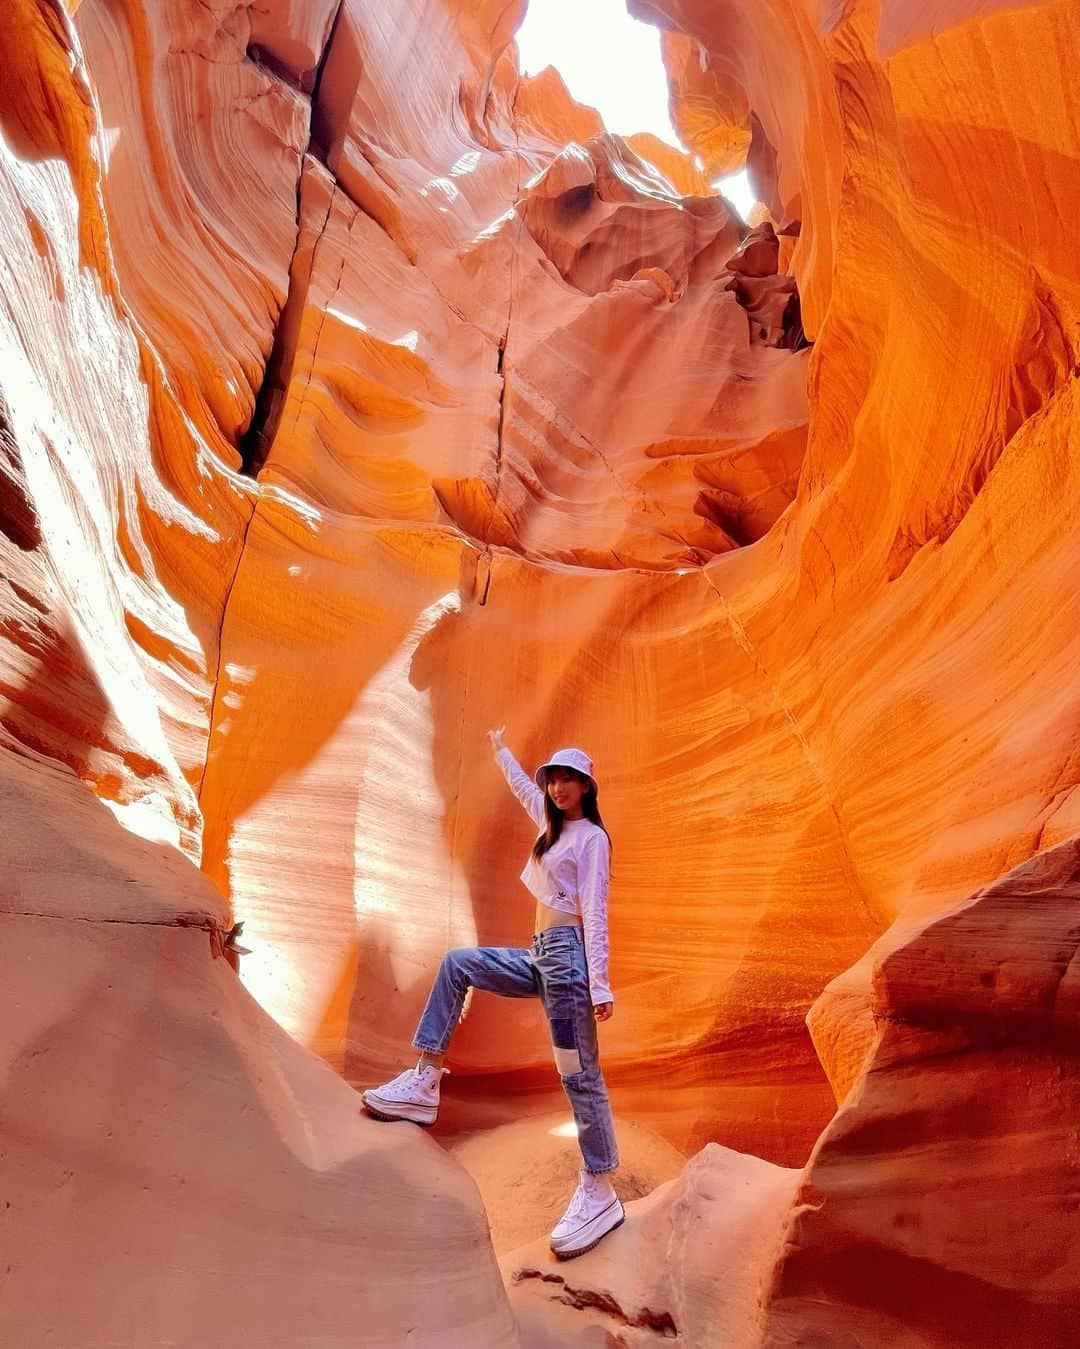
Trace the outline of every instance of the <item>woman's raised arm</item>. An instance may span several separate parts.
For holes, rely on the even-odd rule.
[[[495,759],[515,795],[538,827],[543,827],[546,823],[546,815],[543,794],[532,779],[525,773],[509,748],[502,743],[502,728],[496,731],[489,731],[488,735],[495,750]]]

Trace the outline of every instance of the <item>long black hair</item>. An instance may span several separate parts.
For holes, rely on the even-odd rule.
[[[547,822],[545,829],[539,834],[532,847],[532,856],[538,860],[557,841],[561,834],[565,815],[551,798],[546,788],[547,784],[545,778],[544,799],[545,811]],[[575,769],[567,767],[567,771],[588,787],[581,797],[581,806],[584,816],[600,827],[607,836],[610,847],[611,839],[600,815],[597,804],[597,791],[587,776]]]

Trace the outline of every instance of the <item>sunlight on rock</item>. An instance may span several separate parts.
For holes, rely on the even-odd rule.
[[[743,219],[747,218],[756,203],[756,197],[750,184],[748,171],[744,169],[736,173],[720,179],[712,185],[715,189],[728,199]]]
[[[864,4],[679,0],[623,0],[334,0],[257,4],[7,0],[0,40],[0,1053],[4,1065],[5,1345],[559,1347],[671,1339],[688,1349],[864,1344],[953,1349],[1076,1345],[1080,1234],[1071,1205],[1080,1096],[1077,905],[1080,901],[1080,592],[1076,584],[1080,501],[1079,6],[1066,0]],[[498,726],[529,777],[559,745],[586,748],[613,854],[608,910],[614,1009],[596,1029],[615,1118],[626,1221],[565,1268],[548,1237],[574,1190],[583,1155],[533,982],[475,994],[454,1034],[438,1116],[429,1132],[362,1114],[358,1092],[415,1064],[412,1036],[445,952],[458,945],[527,949],[539,917],[519,874],[540,825],[506,789],[487,734]]]
[[[522,72],[535,75],[551,64],[558,70],[574,99],[598,110],[608,130],[624,135],[648,131],[675,148],[680,144],[668,113],[668,87],[660,49],[659,30],[630,16],[623,0],[529,0],[525,19],[515,35]]]

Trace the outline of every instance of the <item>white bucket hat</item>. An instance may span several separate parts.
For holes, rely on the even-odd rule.
[[[593,761],[582,749],[570,747],[556,751],[544,764],[537,768],[534,777],[537,784],[542,790],[546,790],[546,771],[549,767],[560,766],[571,768],[585,775],[589,780],[594,790],[599,788],[593,773]]]

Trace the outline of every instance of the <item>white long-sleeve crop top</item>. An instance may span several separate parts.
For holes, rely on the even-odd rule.
[[[535,897],[551,908],[581,915],[591,998],[594,1005],[614,1001],[608,980],[609,942],[607,920],[607,900],[610,871],[610,843],[604,830],[586,817],[578,820],[564,820],[559,840],[538,859],[530,855],[519,877]],[[538,827],[546,827],[544,794],[524,771],[508,747],[504,746],[495,753],[496,760],[514,793]]]

